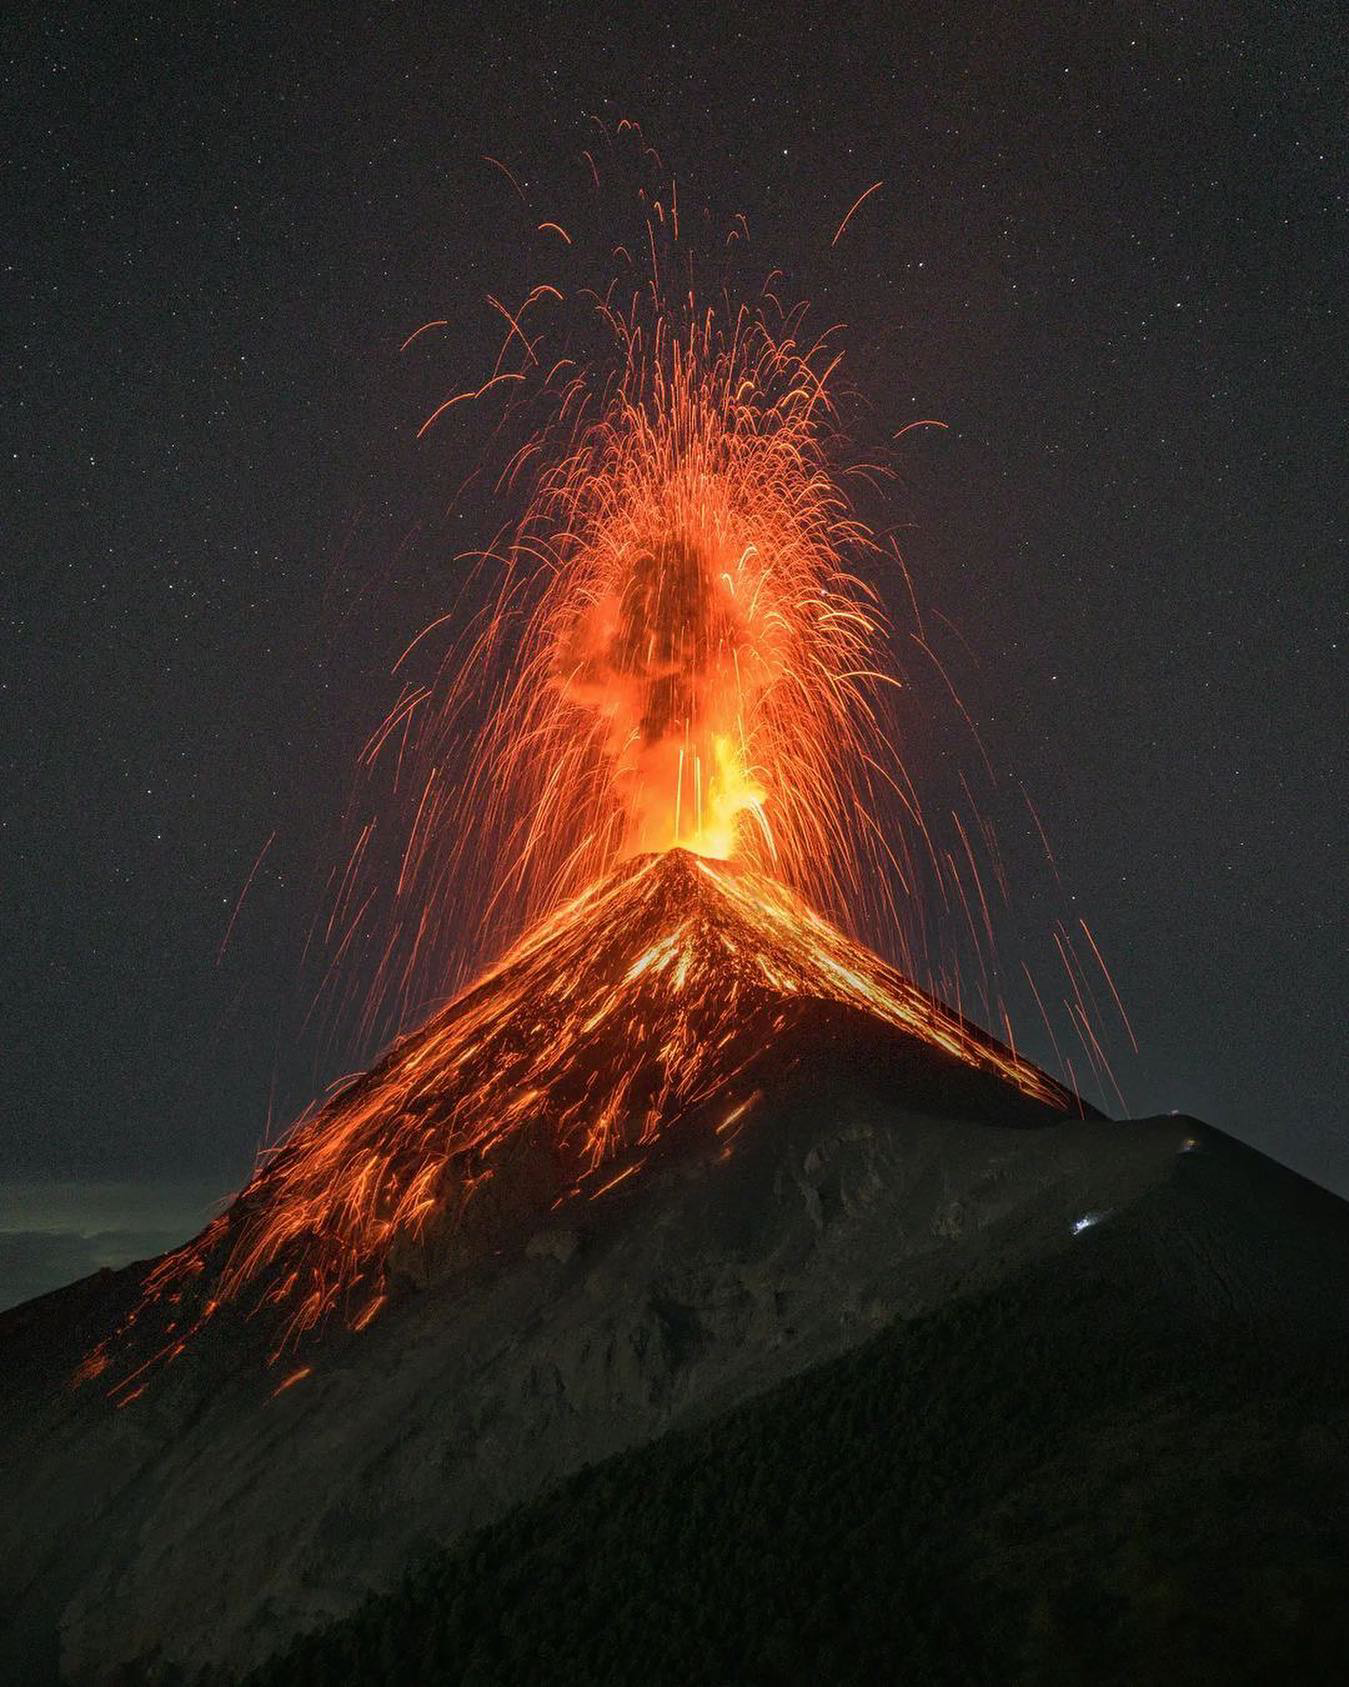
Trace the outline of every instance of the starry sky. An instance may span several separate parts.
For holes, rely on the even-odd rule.
[[[566,217],[582,191],[594,120],[638,119],[686,195],[747,219],[760,268],[846,330],[847,370],[881,438],[918,416],[950,424],[914,434],[896,490],[915,583],[960,626],[963,695],[999,766],[1033,792],[1066,885],[1107,952],[1142,1045],[1119,1066],[1132,1111],[1191,1110],[1349,1192],[1343,1041],[1343,646],[1336,253],[1344,237],[1338,132],[1344,47],[1327,6],[1174,6],[238,6],[58,8],[11,13],[4,44],[8,130],[3,376],[5,527],[0,823],[5,1067],[0,1175],[13,1189],[226,1186],[243,1175],[264,1132],[373,1050],[318,1045],[298,1034],[297,965],[361,743],[390,700],[389,666],[411,633],[453,602],[452,552],[489,537],[490,510],[445,507],[457,465],[413,436],[430,407],[489,368],[501,334],[485,294],[518,294],[540,268],[518,200],[487,154],[510,165],[539,217]],[[140,1209],[99,1196],[97,1229],[163,1228]],[[399,359],[400,341],[428,317],[447,319],[431,356]],[[876,180],[884,183],[830,247],[846,208]],[[915,724],[912,772],[937,752]],[[266,845],[225,951],[225,928]]]

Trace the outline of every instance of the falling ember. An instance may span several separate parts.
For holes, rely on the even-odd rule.
[[[411,816],[389,872],[378,812],[366,822],[336,883],[326,939],[350,972],[358,938],[382,930],[372,959],[378,991],[406,1007],[444,973],[437,935],[464,922],[468,902],[526,935],[366,1072],[302,1118],[202,1236],[154,1265],[128,1323],[85,1362],[82,1378],[112,1372],[111,1396],[124,1405],[224,1307],[269,1314],[274,1358],[334,1314],[361,1331],[389,1299],[393,1263],[433,1225],[469,1226],[526,1184],[539,1211],[627,1192],[657,1144],[704,1125],[726,1155],[762,1101],[761,1057],[812,1002],[864,1015],[1061,1113],[1077,1099],[1015,1051],[911,981],[924,933],[897,921],[900,973],[815,909],[849,923],[880,887],[919,879],[915,848],[929,857],[944,899],[963,912],[977,950],[993,924],[970,833],[956,816],[962,855],[936,849],[895,748],[884,698],[894,683],[878,601],[853,568],[877,546],[846,500],[832,461],[830,379],[837,361],[824,342],[800,343],[801,314],[699,306],[687,281],[667,300],[655,236],[678,223],[655,202],[648,211],[652,273],[621,310],[611,292],[591,296],[618,358],[594,368],[544,354],[528,313],[562,297],[540,286],[512,313],[496,369],[470,392],[451,394],[423,422],[425,434],[469,401],[533,387],[549,417],[513,455],[499,483],[504,498],[524,488],[524,514],[478,565],[493,582],[489,605],[428,684],[409,684],[365,751],[367,766],[391,757]],[[491,701],[466,767],[457,751],[484,698]],[[887,827],[878,788],[896,797],[910,825]],[[573,244],[559,224],[542,222],[554,250]],[[135,1361],[121,1362],[120,1338],[136,1330]]]
[[[312,1374],[312,1366],[302,1366],[289,1373],[273,1391],[273,1397],[279,1395]]]

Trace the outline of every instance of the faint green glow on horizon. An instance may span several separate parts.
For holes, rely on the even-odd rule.
[[[165,1180],[149,1182],[56,1180],[0,1182],[0,1312],[105,1268],[116,1269],[140,1259],[154,1257],[194,1235],[232,1191],[219,1180]]]

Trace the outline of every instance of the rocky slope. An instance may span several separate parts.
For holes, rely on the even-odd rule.
[[[557,1687],[687,1687],[721,1683],[937,1686],[1110,1687],[1269,1687],[1349,1679],[1349,1614],[1342,1595],[1349,1566],[1349,1226],[1342,1202],[1202,1127],[1163,1181],[998,1282],[891,1325],[860,1345],[729,1410],[593,1467],[426,1561],[351,1616],[286,1648],[245,1687],[509,1686],[526,1681]]]

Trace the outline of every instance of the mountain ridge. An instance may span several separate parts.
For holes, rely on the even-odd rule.
[[[489,1687],[522,1680],[624,1684],[866,1682],[1168,1683],[1170,1687],[1342,1680],[1349,1653],[1342,1570],[1348,1551],[1349,1425],[1343,1286],[1349,1271],[1349,1215],[1340,1201],[1196,1123],[1170,1174],[1127,1207],[1079,1231],[1061,1252],[1028,1261],[1006,1278],[909,1319],[717,1416],[605,1461],[424,1562],[348,1618],[295,1643],[248,1679],[248,1687],[324,1687],[354,1679],[380,1687],[414,1678]]]

